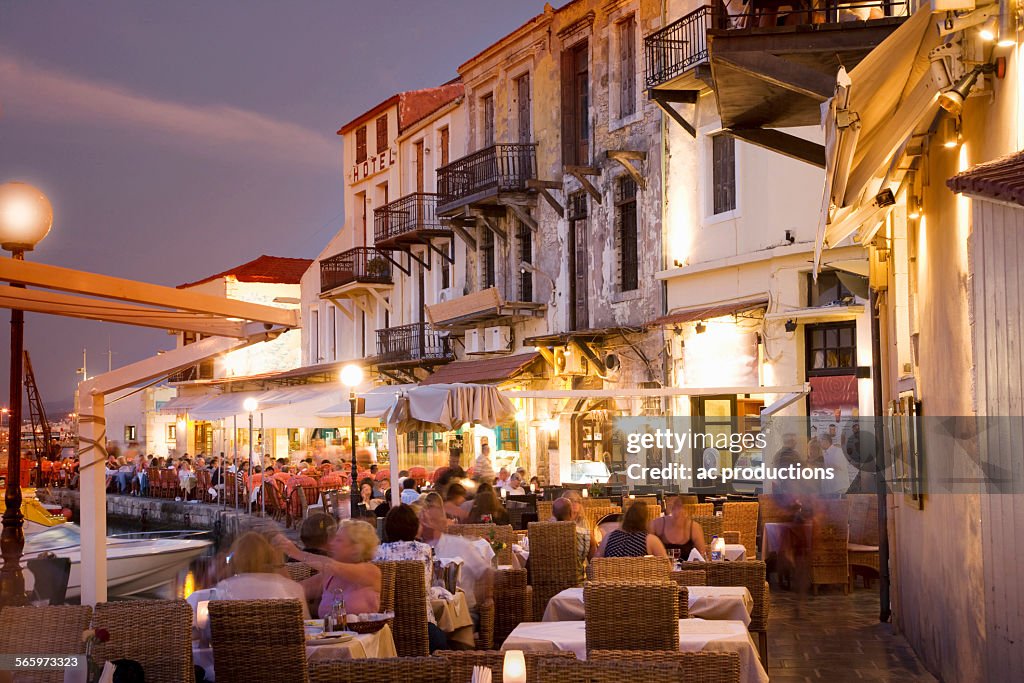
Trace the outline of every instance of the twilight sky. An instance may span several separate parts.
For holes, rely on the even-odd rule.
[[[287,3],[264,0],[179,1],[49,0],[0,2],[0,182],[22,179],[46,191],[56,210],[53,231],[28,259],[172,286],[201,278],[264,254],[313,258],[343,221],[340,125],[397,91],[435,86],[455,77],[458,65],[544,8],[544,0],[302,0]],[[173,338],[161,331],[26,313],[26,339],[44,402],[70,406],[84,347],[90,375],[106,370],[108,343],[115,368],[173,346]],[[7,405],[9,326],[0,324],[0,404]]]

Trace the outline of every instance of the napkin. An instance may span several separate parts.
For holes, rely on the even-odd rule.
[[[491,683],[493,674],[490,668],[479,666],[474,666],[472,674],[471,683]]]
[[[696,548],[692,549],[687,561],[692,561],[703,562],[707,561],[705,559],[699,552]]]
[[[430,590],[430,598],[432,599],[450,601],[454,599],[454,595],[445,588],[440,586],[433,586]]]
[[[98,683],[113,683],[115,670],[115,665],[109,660],[104,663],[102,671],[99,678]]]

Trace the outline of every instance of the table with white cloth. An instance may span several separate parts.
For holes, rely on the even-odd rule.
[[[749,627],[753,605],[752,597],[747,587],[716,586],[688,586],[688,594],[689,616],[710,620],[721,620],[738,621]],[[564,589],[550,599],[543,615],[542,621],[546,622],[583,620],[585,617],[584,596],[582,587]]]
[[[735,652],[740,655],[741,683],[767,683],[769,679],[760,661],[757,649],[745,625],[739,621],[708,621],[696,618],[679,620],[680,650],[684,652]],[[584,621],[560,621],[556,622],[522,622],[514,629],[502,645],[502,650],[545,651],[573,651],[578,659],[586,659],[586,634]]]
[[[364,634],[353,633],[351,638],[340,642],[328,640],[318,644],[315,640],[307,639],[306,652],[308,662],[370,658],[387,658],[398,657],[391,629],[386,625],[376,633]],[[209,682],[215,680],[213,653],[212,648],[200,646],[193,642],[193,664],[202,667]]]
[[[740,544],[725,544],[724,550],[723,552],[725,561],[742,561],[746,559],[746,549],[744,545]]]
[[[431,597],[430,603],[437,625],[446,635],[451,642],[458,642],[471,648],[475,646],[472,616],[468,604],[465,593],[459,589],[450,600]]]

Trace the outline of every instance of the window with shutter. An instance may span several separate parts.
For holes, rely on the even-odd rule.
[[[630,176],[624,176],[619,178],[616,184],[615,212],[616,224],[616,233],[619,256],[618,263],[620,292],[632,291],[638,289],[638,253],[637,210],[636,199],[637,187],[635,181]]]
[[[516,85],[517,105],[517,122],[518,142],[524,144],[532,142],[531,115],[531,101],[530,78],[529,74],[525,74],[514,81]]]
[[[439,157],[441,166],[447,165],[449,162],[449,127],[444,127],[439,130]]]
[[[355,137],[355,163],[361,163],[367,159],[367,129],[365,125],[356,130]]]
[[[518,248],[519,263],[533,263],[533,247],[532,232],[529,227],[521,221],[517,220],[516,233],[516,241]],[[519,274],[519,288],[518,297],[520,301],[533,301],[533,271],[520,269],[516,263]]]
[[[588,225],[587,196],[585,192],[576,192],[569,196],[567,216],[569,220],[568,245],[570,288],[569,296],[570,300],[569,317],[570,329],[577,330],[589,328],[588,285],[588,262],[587,241]]]
[[[725,134],[712,135],[712,187],[713,211],[715,215],[734,210],[736,206],[735,161],[735,145],[732,136]]]
[[[424,142],[421,140],[414,144],[415,152],[415,167],[416,189],[418,193],[424,192]]]
[[[380,154],[388,148],[388,120],[386,114],[377,118],[376,123],[376,153]]]
[[[488,228],[484,226],[480,247],[481,289],[484,289],[495,286],[496,279],[495,274],[495,244],[493,232]]]
[[[562,52],[562,133],[563,165],[589,165],[589,87],[588,44],[586,40]]]
[[[482,103],[483,147],[488,147],[494,144],[495,140],[495,122],[494,118],[495,114],[493,94],[487,94],[482,99]]]
[[[636,60],[635,56],[636,48],[635,34],[636,24],[634,15],[618,24],[620,60],[619,65],[619,114],[621,118],[634,114],[636,110]]]

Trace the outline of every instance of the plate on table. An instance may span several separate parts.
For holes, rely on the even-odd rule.
[[[333,632],[329,633],[320,633],[316,635],[307,635],[306,640],[306,644],[312,646],[337,644],[346,642],[354,638],[355,634],[351,632]]]

